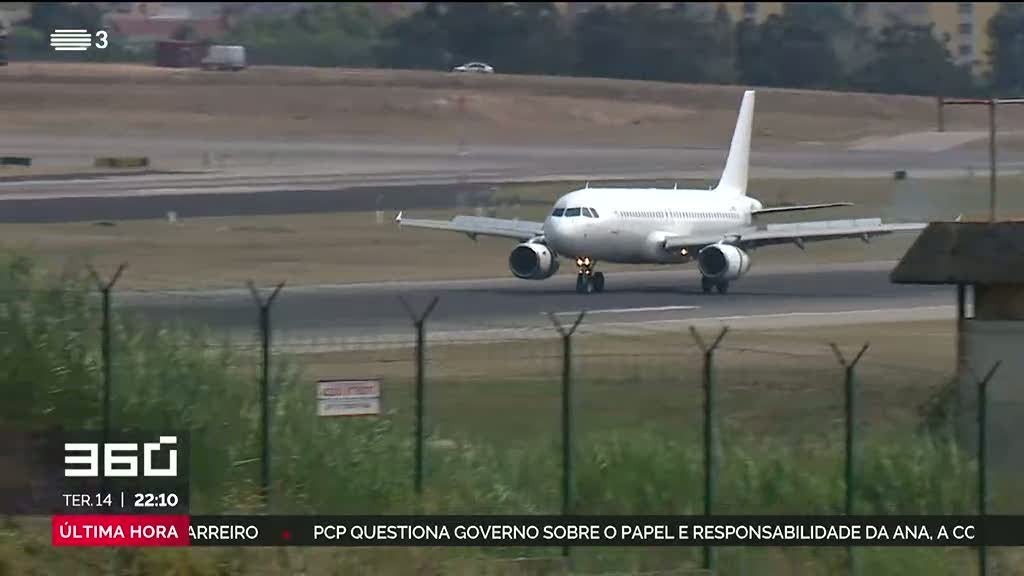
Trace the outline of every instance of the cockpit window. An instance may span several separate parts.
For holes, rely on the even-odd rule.
[[[563,215],[564,209],[565,208],[555,208],[552,213],[552,216],[556,217],[560,217]]]
[[[591,218],[593,217],[589,208],[585,207],[583,208],[582,209],[583,215],[586,217]]]
[[[599,218],[598,212],[595,209],[591,208],[590,210],[593,218]]]
[[[564,213],[565,217],[580,216],[581,212],[581,208],[570,208],[566,209]]]

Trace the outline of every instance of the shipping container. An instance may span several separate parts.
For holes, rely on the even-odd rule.
[[[164,40],[157,43],[157,66],[182,68],[189,67],[198,67],[206,52],[206,48],[204,44],[200,42],[188,41]]]

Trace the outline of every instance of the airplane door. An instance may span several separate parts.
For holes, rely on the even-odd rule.
[[[622,223],[624,219],[617,214],[611,213],[609,216],[609,220],[608,229],[610,234],[614,237],[620,236],[622,229]]]

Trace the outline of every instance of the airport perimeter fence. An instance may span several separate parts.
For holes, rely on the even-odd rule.
[[[9,411],[37,424],[188,429],[192,440],[192,505],[196,513],[703,514],[931,514],[1022,513],[1010,478],[978,462],[977,431],[987,429],[983,410],[971,443],[957,433],[953,324],[911,323],[894,330],[857,326],[726,328],[684,319],[637,323],[607,321],[598,314],[560,313],[511,325],[465,321],[436,300],[403,301],[385,294],[384,320],[332,308],[311,291],[290,302],[288,287],[244,288],[211,294],[118,291],[116,284],[97,274],[79,288],[7,290],[3,310],[5,389]],[[696,565],[714,573],[760,573],[752,567],[796,561],[758,548],[649,550],[573,549],[576,570],[673,570]],[[378,416],[317,416],[317,380],[379,380],[381,411]],[[936,559],[919,553],[914,570],[963,572],[970,557]],[[900,550],[862,550],[865,574]],[[846,566],[842,550],[821,550],[811,556],[824,566]],[[570,551],[544,549],[524,553],[534,562]],[[492,552],[510,563],[522,550]],[[977,367],[980,379],[994,367]]]

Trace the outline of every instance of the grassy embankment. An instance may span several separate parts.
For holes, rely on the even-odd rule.
[[[297,513],[558,513],[557,362],[549,341],[511,346],[452,346],[431,351],[429,480],[422,500],[412,498],[408,351],[339,354],[297,358],[279,357],[275,377],[273,444],[274,510]],[[866,336],[863,328],[849,327],[830,334],[809,332],[734,335],[720,357],[723,453],[719,495],[722,513],[827,513],[840,511],[843,491],[839,372],[819,338],[834,338],[846,346]],[[696,353],[681,342],[638,338],[614,345],[597,337],[581,339],[577,387],[579,512],[586,514],[689,514],[701,510],[700,405]],[[203,331],[179,328],[161,330],[123,316],[117,320],[114,413],[118,426],[185,427],[192,431],[192,493],[195,513],[255,512],[257,437],[256,359],[220,346]],[[878,355],[863,365],[862,382],[865,406],[858,506],[863,513],[970,513],[974,508],[974,468],[971,458],[943,435],[922,426],[918,409],[940,388],[947,374],[938,358],[948,358],[949,328],[924,322],[876,334]],[[99,381],[97,314],[80,284],[42,284],[14,265],[4,265],[0,388],[3,422],[26,425],[62,424],[70,428],[97,426]],[[553,550],[404,549],[400,550],[135,550],[122,553],[116,561],[138,573],[207,574],[276,573],[286,569],[328,573],[497,573],[499,558],[551,556]],[[108,573],[113,553],[101,550],[57,550],[49,547],[45,519],[20,518],[8,520],[0,550],[0,573]],[[385,379],[388,414],[378,419],[313,419],[312,375],[340,366],[350,370],[370,368]],[[721,551],[723,573],[832,573],[842,567],[842,550],[732,548]],[[864,549],[864,566],[874,574],[963,573],[974,557],[969,550]],[[637,571],[694,565],[697,549],[580,549],[577,568],[586,572],[616,570]],[[931,339],[931,346],[898,346],[911,334]]]

